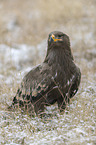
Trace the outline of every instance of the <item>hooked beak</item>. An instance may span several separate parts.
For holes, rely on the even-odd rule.
[[[63,40],[59,38],[55,38],[55,35],[52,34],[49,40],[50,42],[55,41],[53,42],[61,41]]]

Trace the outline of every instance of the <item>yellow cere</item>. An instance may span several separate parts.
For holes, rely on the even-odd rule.
[[[62,41],[62,39],[55,39],[55,37],[52,33],[52,36],[51,36],[55,42],[58,41]]]
[[[55,35],[54,37],[53,33],[51,37],[54,39],[55,39]]]

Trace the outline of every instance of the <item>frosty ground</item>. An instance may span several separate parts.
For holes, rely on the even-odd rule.
[[[12,2],[12,0],[7,1],[0,1],[0,18],[1,22],[0,27],[1,27],[0,34],[0,144],[6,144],[15,145],[19,144],[46,145],[52,144],[53,145],[96,145],[96,29],[95,8],[96,4],[95,0],[83,2],[82,0],[78,1],[72,0],[72,2],[61,1],[61,5],[59,0],[55,1],[56,0],[50,1],[46,4],[44,0],[37,2],[35,0],[34,5],[32,0],[27,1],[23,0],[22,7],[19,0]],[[18,87],[24,75],[36,65],[43,61],[46,53],[47,43],[47,38],[49,33],[55,30],[59,30],[64,32],[68,34],[70,38],[71,46],[75,60],[76,64],[80,67],[82,74],[82,78],[80,87],[78,92],[67,107],[64,114],[60,114],[58,109],[57,104],[46,108],[46,117],[44,118],[35,117],[33,118],[26,114],[22,114],[18,111],[12,112],[13,111],[8,111],[7,106],[10,105]],[[54,11],[53,9],[54,3],[56,4]],[[71,9],[71,12],[68,10]]]

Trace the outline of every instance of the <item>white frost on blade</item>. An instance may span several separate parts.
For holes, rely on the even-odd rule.
[[[55,87],[52,88],[54,89],[59,88],[57,87],[59,86],[55,86]]]
[[[74,90],[74,93],[76,93],[76,90]]]
[[[67,85],[71,84],[70,83],[69,79],[67,82]]]

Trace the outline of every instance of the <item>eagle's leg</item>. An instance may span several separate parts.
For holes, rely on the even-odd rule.
[[[68,95],[64,96],[61,96],[57,99],[58,107],[60,111],[61,112],[65,110],[66,106],[69,102],[70,100],[68,96]]]
[[[38,97],[38,95],[36,100],[35,101],[32,97],[31,102],[31,103],[34,107],[34,112],[39,115],[43,114],[44,110],[45,106],[44,108],[45,102],[45,98],[42,96]]]
[[[76,74],[70,85],[69,89],[67,93],[62,95],[57,99],[58,107],[60,110],[61,111],[65,109],[67,104],[69,103],[71,98],[77,93],[81,78],[81,73],[79,72],[80,73]]]

